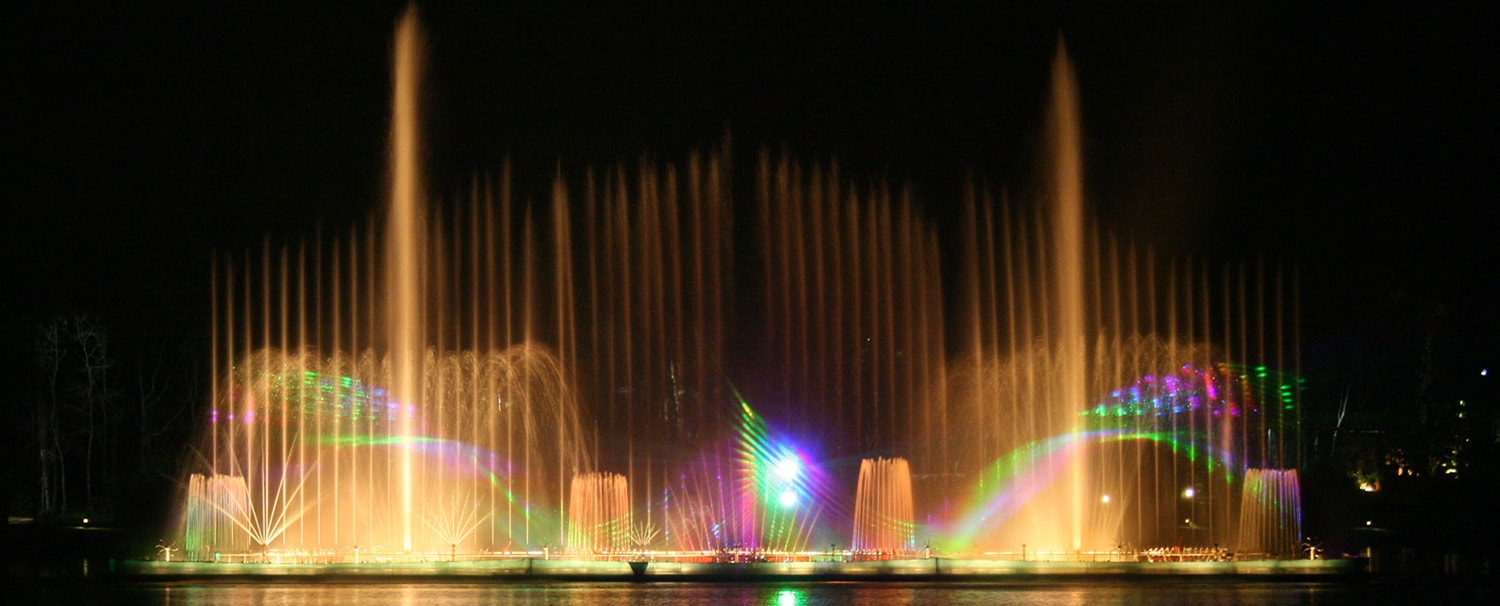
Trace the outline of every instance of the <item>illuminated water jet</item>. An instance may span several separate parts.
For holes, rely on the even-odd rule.
[[[248,551],[251,541],[251,523],[245,513],[248,508],[248,490],[243,477],[216,475],[209,477],[199,474],[191,474],[185,516],[185,533],[181,551],[188,560],[206,560],[219,552],[242,553]],[[268,539],[263,533],[258,541],[264,544]]]
[[[568,547],[576,553],[620,553],[630,547],[632,528],[628,483],[625,477],[619,474],[600,472],[591,472],[574,476],[571,488],[568,516]]]
[[[1248,469],[1245,474],[1242,491],[1238,548],[1244,553],[1278,557],[1296,557],[1301,543],[1301,512],[1300,485],[1296,469]]]
[[[424,287],[423,199],[420,151],[418,94],[420,90],[423,40],[413,8],[399,22],[396,35],[393,68],[394,93],[392,102],[390,212],[387,234],[388,273],[387,294],[393,376],[390,388],[394,400],[415,408],[423,406],[420,384],[421,356],[426,347],[421,319],[425,316],[421,292]],[[412,550],[413,492],[413,466],[411,441],[415,438],[412,415],[398,415],[397,437],[401,442],[399,460],[401,506],[402,546],[404,551]]]
[[[851,544],[854,550],[867,552],[908,553],[914,551],[914,516],[910,467],[905,458],[862,460],[857,486],[854,516],[854,530]]]

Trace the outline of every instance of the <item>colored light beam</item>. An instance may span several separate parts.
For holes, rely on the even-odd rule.
[[[1084,451],[1090,444],[1144,440],[1168,445],[1191,463],[1201,463],[1209,472],[1218,471],[1223,473],[1226,481],[1232,483],[1237,466],[1230,452],[1186,439],[1189,434],[1182,432],[1176,437],[1166,432],[1139,432],[1127,430],[1095,430],[1069,433],[1029,443],[1006,454],[992,464],[981,476],[961,515],[950,524],[945,531],[951,550],[971,549],[984,533],[1004,525],[1022,511],[1039,495],[1049,489],[1063,467],[1071,463],[1073,457],[1084,456]]]

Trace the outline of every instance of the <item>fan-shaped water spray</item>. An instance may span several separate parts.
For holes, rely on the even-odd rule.
[[[914,550],[914,516],[910,467],[905,459],[898,458],[892,459],[879,458],[862,460],[857,486],[852,544],[854,550],[864,552],[906,553]]]

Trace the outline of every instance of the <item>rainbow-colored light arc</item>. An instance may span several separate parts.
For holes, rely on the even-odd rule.
[[[1084,456],[1089,445],[1112,442],[1149,441],[1169,445],[1173,453],[1179,454],[1193,465],[1201,462],[1206,472],[1223,472],[1225,481],[1231,483],[1235,480],[1236,465],[1233,453],[1209,444],[1195,443],[1185,431],[1176,436],[1166,432],[1144,432],[1124,429],[1079,431],[1031,442],[1014,450],[997,460],[982,474],[962,513],[942,530],[951,550],[964,550],[974,546],[976,540],[988,530],[1004,524],[1028,505],[1032,500],[1052,486],[1062,468],[1075,457]]]
[[[238,374],[240,379],[230,384],[226,396],[229,411],[212,410],[211,423],[222,428],[228,441],[247,440],[268,445],[275,441],[286,466],[272,475],[277,482],[293,484],[262,503],[255,499],[226,506],[209,502],[210,507],[247,532],[261,545],[276,544],[305,511],[313,509],[317,502],[295,497],[312,480],[320,458],[315,453],[336,453],[353,449],[381,449],[414,454],[424,467],[449,481],[475,482],[470,490],[457,492],[451,502],[429,504],[430,511],[414,512],[428,528],[448,543],[460,543],[495,513],[479,513],[479,492],[495,495],[490,502],[511,505],[520,522],[559,522],[531,505],[516,489],[528,481],[526,466],[503,455],[467,441],[431,435],[402,436],[396,419],[404,414],[413,418],[413,427],[425,427],[420,409],[393,402],[385,389],[348,375],[328,375],[312,370],[301,370],[293,363],[291,371]],[[353,455],[323,454],[337,458]],[[261,447],[246,444],[253,452]],[[246,451],[246,459],[257,453]],[[292,490],[292,498],[282,495]]]
[[[1003,523],[1052,483],[1057,471],[1053,466],[1034,464],[1039,461],[1055,460],[1054,456],[1078,445],[1077,434],[1069,434],[1032,442],[1012,451],[998,460],[981,474],[975,490],[962,514],[942,532],[949,537],[951,551],[968,549],[985,530]]]
[[[525,476],[525,468],[507,460],[500,454],[463,441],[424,436],[419,436],[408,439],[394,435],[376,436],[351,435],[347,436],[324,436],[316,442],[322,445],[356,447],[407,447],[422,455],[424,461],[432,461],[448,467],[453,473],[451,477],[459,479],[484,480],[491,489],[498,490],[509,504],[525,504],[516,495],[512,487]],[[521,510],[523,519],[534,519],[535,514],[528,507]],[[519,472],[506,473],[505,469],[518,469]]]

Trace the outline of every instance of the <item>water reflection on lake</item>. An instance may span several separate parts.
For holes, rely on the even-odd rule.
[[[1152,580],[1063,583],[780,583],[640,583],[618,582],[582,583],[420,583],[416,584],[267,582],[242,583],[202,582],[108,584],[39,584],[20,590],[21,603],[52,604],[92,604],[277,606],[282,605],[431,606],[538,604],[560,605],[639,604],[663,606],[713,604],[751,604],[767,606],[804,606],[840,604],[891,606],[942,604],[1056,606],[1224,604],[1228,605],[1464,603],[1494,603],[1492,587],[1475,584],[1370,582],[1320,583]]]

